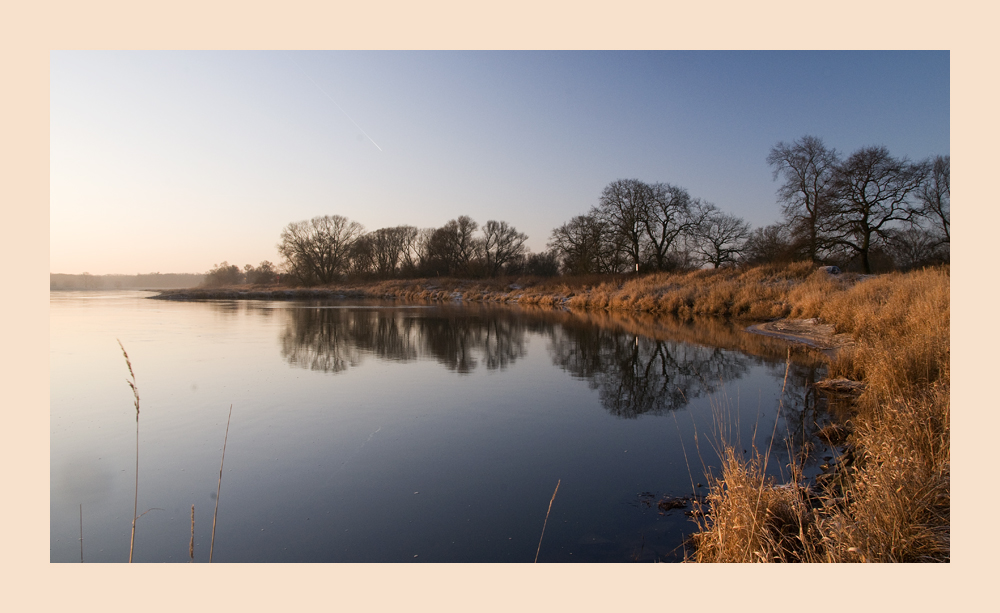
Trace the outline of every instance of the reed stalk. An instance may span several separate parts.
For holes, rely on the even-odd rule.
[[[189,554],[190,558],[189,563],[194,561],[193,551],[194,543],[194,527],[195,523],[194,514],[195,507],[192,504],[191,511],[191,536],[189,546]]]
[[[119,338],[117,340],[123,354],[132,380],[125,379],[132,391],[134,396],[134,405],[136,409],[136,456],[134,505],[129,555],[129,563],[132,563],[133,559],[135,527],[137,518],[138,467],[139,465],[139,421],[140,403],[138,390],[135,382],[135,378],[129,357]]]
[[[551,510],[552,505],[556,496],[561,480],[559,479],[556,486],[549,504],[548,508],[543,525],[543,529],[540,538],[538,548],[536,552],[536,556],[534,561],[536,564],[539,555],[543,537],[544,537],[544,533]]]
[[[210,546],[210,554],[209,563],[211,563],[213,558],[215,533],[219,499],[221,492],[221,484],[224,465],[224,459],[226,446],[228,438],[228,433],[231,417],[232,405],[231,405],[227,421],[227,425],[222,456],[222,460],[220,466],[220,473],[217,492],[215,511],[213,519],[212,536]]]

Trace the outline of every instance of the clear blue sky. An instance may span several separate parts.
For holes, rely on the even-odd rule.
[[[477,221],[504,220],[528,234],[531,250],[542,251],[552,229],[594,206],[604,186],[619,177],[674,183],[759,227],[780,220],[776,186],[765,160],[772,145],[811,133],[845,154],[867,145],[886,145],[894,155],[918,159],[950,153],[949,52],[189,52],[63,51],[51,53],[51,142],[50,271],[68,273],[204,272],[223,260],[241,265],[279,259],[275,247],[284,225],[319,215],[340,214],[371,229],[403,224],[432,228],[465,213]]]

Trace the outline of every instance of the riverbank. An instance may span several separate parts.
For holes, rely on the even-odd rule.
[[[491,302],[557,308],[601,317],[603,312],[624,319],[646,320],[637,327],[656,327],[656,319],[690,321],[703,317],[719,317],[754,325],[755,331],[819,346],[830,359],[830,377],[846,381],[854,396],[849,413],[840,426],[844,445],[827,478],[812,484],[794,478],[788,483],[767,482],[762,476],[770,455],[768,450],[756,450],[747,458],[734,452],[733,441],[717,441],[726,461],[722,474],[713,476],[706,515],[697,515],[699,526],[692,561],[948,561],[950,554],[950,276],[947,268],[872,276],[830,274],[806,262],[792,265],[655,274],[640,277],[488,280],[397,280],[323,288],[295,289],[240,288],[162,292],[161,299],[304,299],[348,297],[423,302]]]
[[[700,270],[682,273],[659,273],[636,277],[631,275],[470,280],[445,278],[425,279],[401,279],[305,288],[245,286],[221,288],[199,288],[163,291],[155,298],[178,300],[216,299],[255,299],[278,300],[361,298],[430,302],[490,302],[563,307],[589,310],[632,311],[674,315],[681,318],[709,316],[751,321],[763,321],[796,315],[795,307],[805,308],[815,300],[814,293],[844,290],[869,277],[851,273],[832,275],[808,263],[739,269]]]
[[[846,438],[842,453],[831,461],[831,470],[813,485],[795,477],[788,483],[771,483],[762,477],[770,450],[755,450],[749,459],[724,446],[724,469],[710,481],[709,516],[699,520],[700,531],[695,537],[694,561],[938,562],[950,560],[950,326],[949,273],[947,268],[880,276],[842,291],[819,291],[809,304],[799,304],[792,310],[834,326],[836,332],[850,335],[853,344],[839,352],[831,365],[830,376],[844,379],[836,385],[855,397],[837,435]]]

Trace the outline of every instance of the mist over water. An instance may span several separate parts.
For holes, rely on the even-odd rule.
[[[718,322],[687,324],[660,319],[480,305],[406,305],[369,302],[154,301],[144,292],[51,292],[51,561],[79,562],[79,505],[83,503],[84,557],[87,562],[127,560],[135,475],[135,412],[117,337],[129,352],[141,398],[138,512],[135,552],[136,561],[188,561],[191,504],[195,506],[195,561],[207,561],[227,412],[233,404],[219,505],[214,562],[529,562],[534,559],[548,503],[560,479],[538,561],[677,561],[683,554],[682,541],[696,526],[681,508],[662,512],[655,503],[663,497],[707,493],[705,473],[719,466],[713,446],[718,436],[766,447],[776,427],[771,472],[787,474],[786,428],[800,439],[824,420],[821,400],[808,385],[822,376],[822,363],[807,356],[792,362],[779,419],[775,417],[785,375],[784,345]]]

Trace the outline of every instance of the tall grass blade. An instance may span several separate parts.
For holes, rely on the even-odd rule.
[[[559,479],[556,486],[549,504],[544,523],[543,524],[543,529],[540,538],[538,548],[536,552],[536,556],[534,561],[536,564],[539,555],[543,537],[544,537],[544,533],[551,510],[552,505],[556,496],[561,480]]]
[[[219,499],[221,492],[221,484],[224,465],[224,459],[226,446],[228,438],[228,433],[231,417],[232,405],[231,405],[227,421],[227,425],[222,456],[222,460],[220,466],[220,473],[217,492],[215,511],[213,519],[212,536],[210,546],[210,554],[209,563],[211,563],[213,558],[215,533]]]

